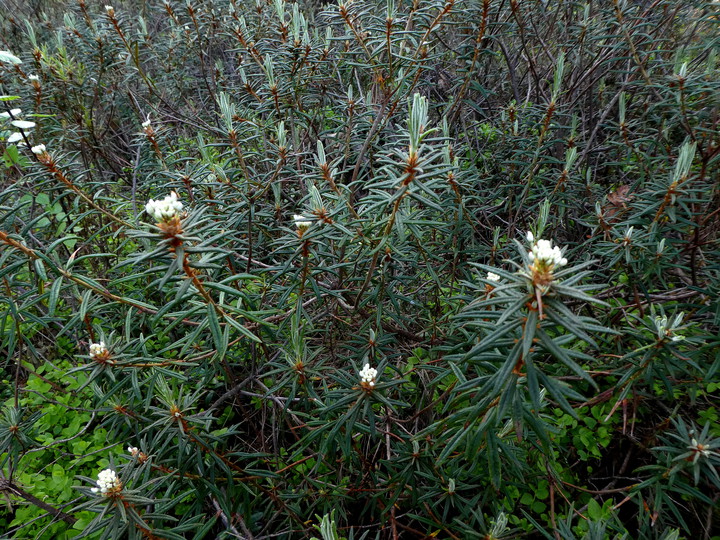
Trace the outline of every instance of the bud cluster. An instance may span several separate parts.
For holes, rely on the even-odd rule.
[[[376,379],[378,374],[377,369],[370,367],[369,363],[366,363],[363,368],[359,373],[361,381],[361,385],[366,389],[370,389],[375,386]]]
[[[141,451],[136,447],[132,446],[128,446],[127,451],[132,457],[137,459],[139,463],[145,463],[149,459],[148,455]]]
[[[179,216],[179,214],[183,208],[183,204],[179,201],[176,192],[170,192],[172,193],[161,200],[157,200],[150,199],[145,207],[145,211],[158,222],[168,222]]]
[[[100,472],[96,483],[98,487],[91,488],[92,493],[99,493],[104,496],[109,496],[122,490],[122,483],[113,469],[105,469]]]
[[[528,232],[526,238],[531,244],[531,248],[527,255],[530,262],[528,269],[534,285],[540,287],[541,290],[546,290],[554,280],[553,272],[557,270],[561,267],[567,265],[568,261],[563,255],[563,250],[558,246],[553,246],[552,240],[547,240],[541,239],[535,240],[532,233]]]
[[[566,265],[568,261],[564,258],[560,246],[552,246],[552,241],[540,239],[534,243],[528,256],[533,265],[550,271],[556,267]],[[528,238],[532,243],[533,239],[532,233],[528,233]]]

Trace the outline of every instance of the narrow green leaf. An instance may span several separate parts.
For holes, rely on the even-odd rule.
[[[594,388],[598,388],[595,382],[586,371],[581,368],[578,364],[571,359],[565,350],[557,345],[553,339],[548,336],[545,332],[539,330],[538,336],[541,343],[546,350],[551,353],[554,357],[562,362],[572,370],[576,374],[593,385]]]
[[[48,281],[48,277],[43,263],[41,260],[37,259],[34,262],[35,269],[41,281],[46,282],[44,281]]]
[[[53,317],[56,309],[62,285],[63,280],[63,276],[59,276],[53,283],[50,290],[48,304],[48,316]]]
[[[231,325],[235,328],[242,334],[252,340],[259,343],[262,341],[259,337],[254,334],[246,327],[242,323],[237,321],[230,317],[226,317],[226,322]]]
[[[215,306],[211,304],[206,305],[207,319],[216,349],[224,349],[223,342],[223,334],[218,317]]]

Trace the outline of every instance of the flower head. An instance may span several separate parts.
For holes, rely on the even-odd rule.
[[[89,356],[99,364],[115,364],[115,362],[112,358],[112,354],[108,349],[103,341],[97,343],[91,343],[89,347]]]
[[[39,81],[39,76],[34,74],[32,74],[28,76],[28,79],[31,81]]]
[[[500,280],[500,276],[494,272],[488,271],[486,277],[485,290],[486,294],[491,295],[495,289],[498,285]]]
[[[149,460],[149,456],[140,450],[136,447],[132,446],[127,446],[127,452],[140,463],[143,464]]]
[[[46,146],[43,144],[39,144],[41,145],[33,146],[31,150],[34,154],[39,155],[46,153]]]
[[[113,17],[115,14],[113,6],[109,5],[105,5],[104,8],[106,12],[106,13],[109,17]]]
[[[530,262],[527,266],[526,276],[532,280],[533,287],[542,294],[546,293],[551,283],[554,281],[553,272],[559,268],[566,265],[568,261],[563,255],[562,249],[558,246],[553,246],[552,240],[536,239],[530,231],[526,236],[531,245],[531,248],[527,255]]]
[[[99,358],[107,356],[109,352],[105,345],[104,341],[97,343],[91,343],[89,347],[89,356],[92,358]]]
[[[162,200],[157,201],[150,199],[146,205],[145,210],[149,214],[158,222],[167,222],[172,220],[178,216],[184,205],[179,201],[175,192],[172,192]]]
[[[98,474],[97,487],[90,489],[94,493],[98,493],[98,492],[104,496],[108,496],[117,493],[122,490],[122,483],[113,469],[104,469]]]
[[[300,230],[304,230],[310,227],[312,223],[312,222],[308,220],[302,215],[294,215],[293,218],[295,224],[299,231]]]
[[[142,127],[145,134],[150,138],[154,137],[155,133],[154,129],[153,128],[150,116],[150,114],[148,114],[145,120],[141,124]]]
[[[378,373],[375,368],[371,368],[369,363],[366,363],[363,368],[359,373],[361,385],[366,389],[372,389],[375,385],[376,380]]]
[[[567,259],[563,257],[561,249],[557,246],[552,247],[552,242],[549,240],[538,239],[534,244],[528,255],[533,264],[551,269],[557,266],[563,266],[567,264]]]

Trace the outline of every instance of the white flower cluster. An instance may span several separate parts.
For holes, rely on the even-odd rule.
[[[552,241],[548,240],[538,239],[533,245],[531,250],[528,254],[530,260],[534,262],[536,261],[540,264],[550,268],[551,269],[556,266],[565,266],[568,262],[566,258],[564,258],[560,247],[552,245]],[[531,242],[535,241],[531,232],[528,232],[527,239]]]
[[[107,493],[119,490],[123,486],[120,480],[112,469],[105,469],[98,474],[97,487],[90,489],[94,493],[100,493],[105,496]]]
[[[105,344],[104,341],[102,341],[98,343],[91,343],[89,347],[89,355],[91,358],[95,358],[109,354]]]
[[[304,230],[310,227],[312,223],[312,222],[308,220],[302,215],[294,215],[293,217],[296,227],[300,230]]]
[[[168,221],[177,216],[183,207],[183,204],[179,201],[175,192],[171,192],[171,194],[163,199],[157,201],[150,199],[146,205],[145,211],[153,217],[157,221]]]
[[[488,281],[497,282],[500,280],[500,276],[492,272],[488,272],[486,278]]]
[[[127,449],[128,453],[132,456],[136,456],[139,452],[139,449],[136,447],[130,446],[129,445]]]
[[[371,387],[375,385],[375,383],[378,373],[376,369],[370,367],[369,363],[366,363],[363,368],[359,373],[361,379],[361,383],[365,384]]]

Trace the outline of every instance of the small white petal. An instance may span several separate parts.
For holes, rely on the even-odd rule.
[[[293,219],[297,228],[300,229],[305,229],[310,227],[312,223],[311,221],[307,220],[304,216],[300,215],[295,215],[294,214]]]
[[[6,111],[0,113],[0,118],[4,118],[6,119],[11,117],[16,117],[20,115],[22,111],[18,108],[14,108],[16,109],[12,109],[8,112]]]
[[[37,125],[33,122],[20,120],[15,120],[11,122],[12,125],[19,129],[25,130],[34,128]]]

